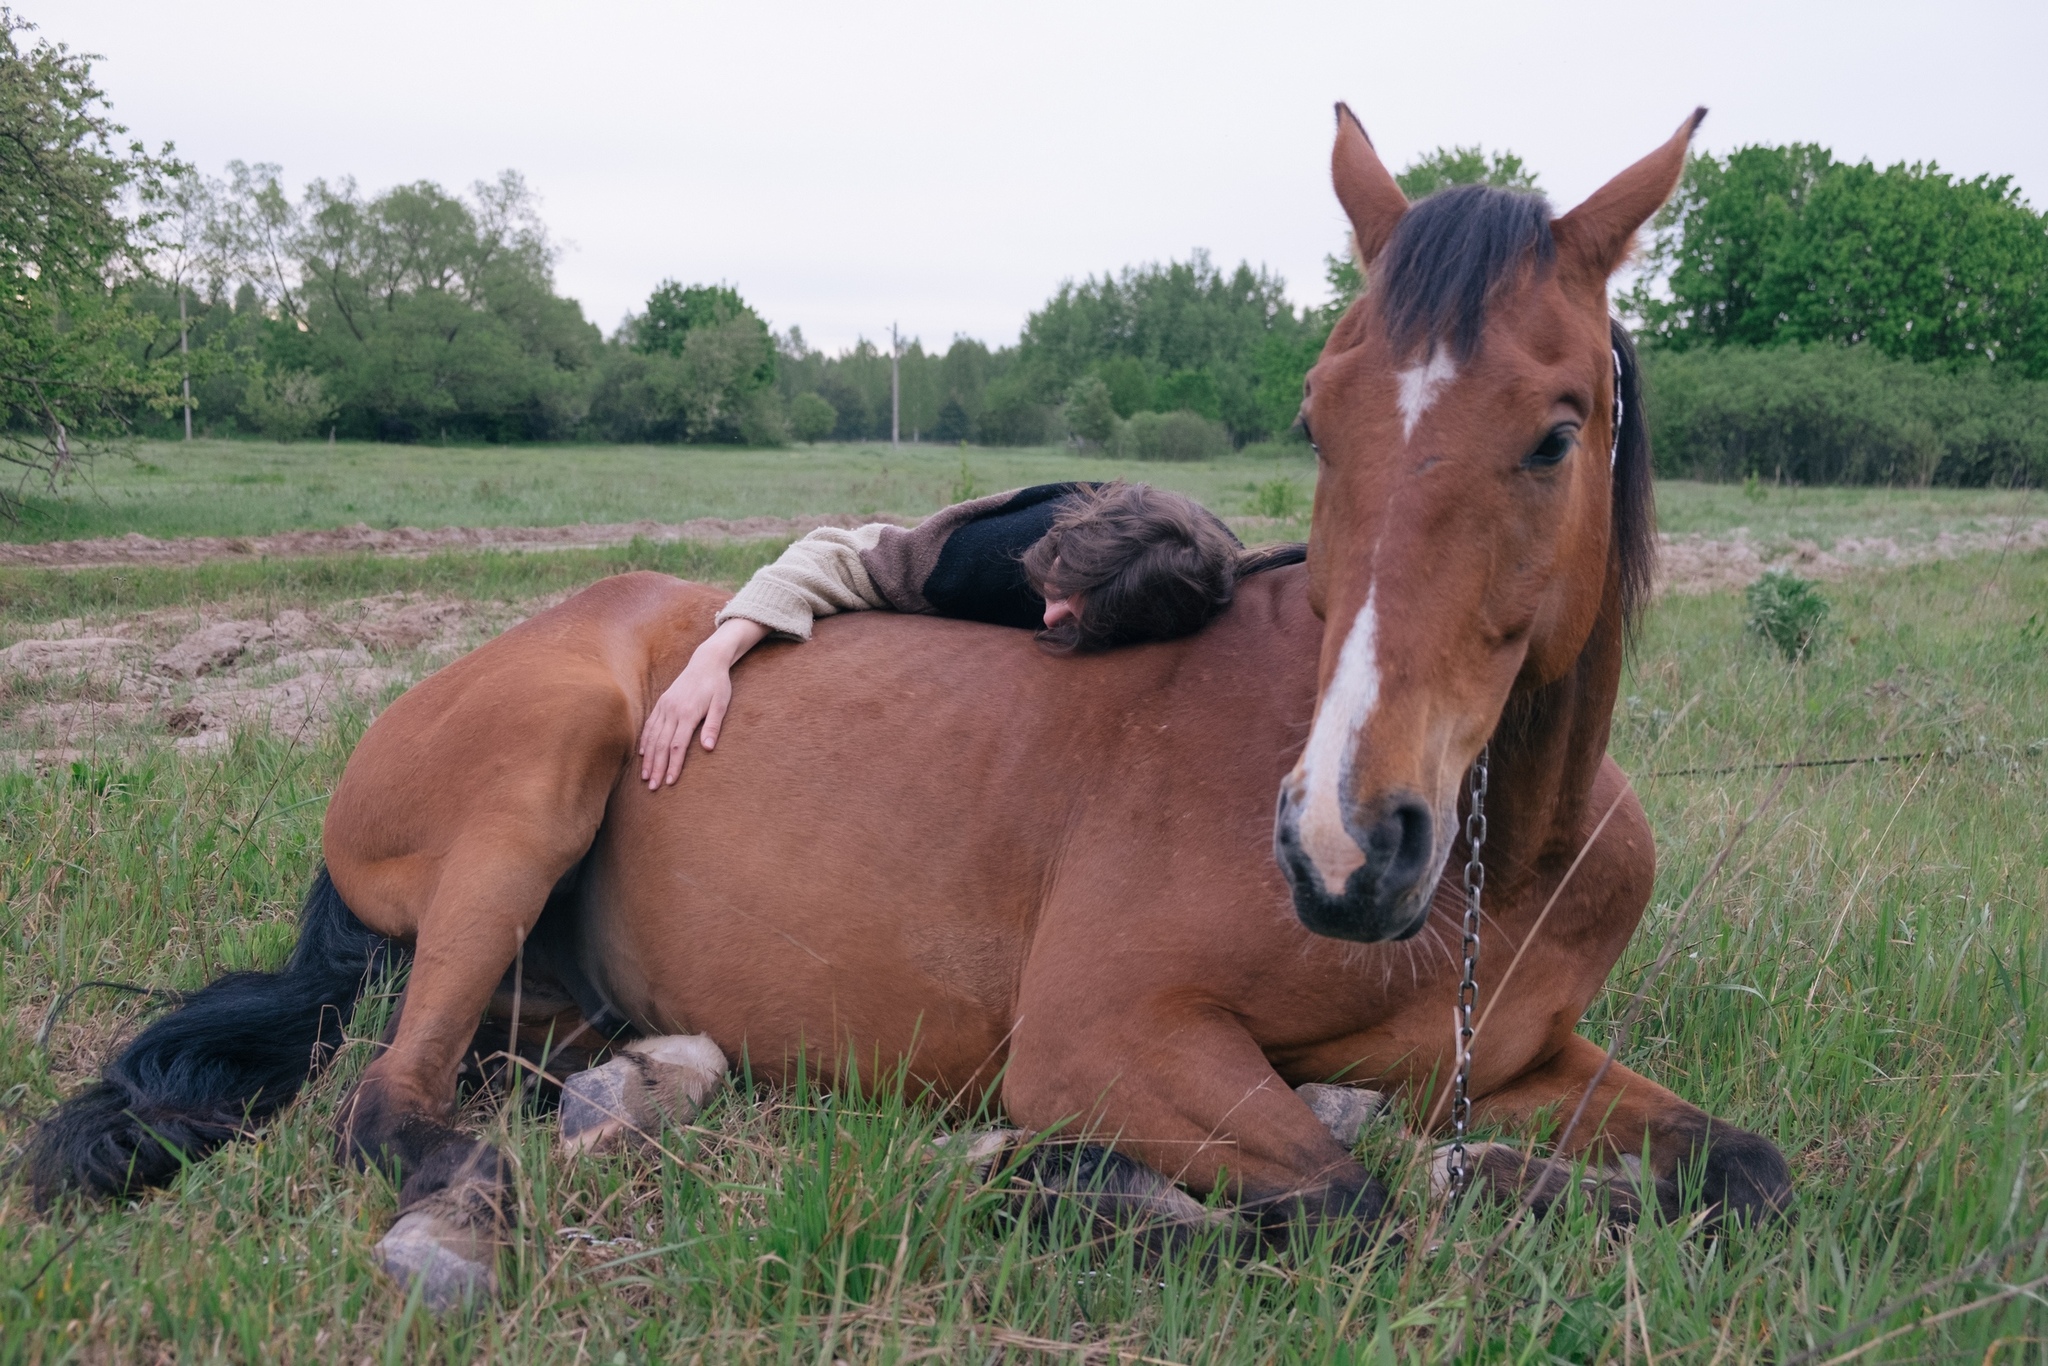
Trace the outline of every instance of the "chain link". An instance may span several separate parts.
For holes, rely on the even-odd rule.
[[[1451,1094],[1452,1139],[1447,1170],[1453,1197],[1462,1196],[1470,1182],[1466,1150],[1470,1113],[1469,1080],[1471,1046],[1473,1038],[1472,1015],[1477,999],[1476,973],[1480,950],[1481,906],[1486,873],[1481,858],[1488,830],[1484,807],[1489,777],[1489,749],[1483,746],[1468,775],[1468,813],[1465,831],[1469,854],[1464,868],[1463,967],[1457,1004],[1456,1051]]]

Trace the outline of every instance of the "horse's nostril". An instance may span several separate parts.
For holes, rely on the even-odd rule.
[[[1380,882],[1383,892],[1398,895],[1419,883],[1428,871],[1433,844],[1431,809],[1419,799],[1408,797],[1397,801],[1390,812],[1369,830],[1367,853],[1370,862],[1382,869]]]

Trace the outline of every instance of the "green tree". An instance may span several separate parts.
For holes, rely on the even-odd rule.
[[[1627,301],[1651,338],[1672,349],[1733,344],[1867,343],[1885,355],[1921,361],[1966,362],[2006,360],[2033,378],[2048,377],[2048,223],[2028,206],[2008,177],[1953,178],[1933,166],[1839,163],[1824,147],[1747,147],[1722,158],[1695,156],[1678,193],[1659,217],[1646,280]]]
[[[532,197],[516,173],[506,172],[495,182],[479,182],[467,200],[426,181],[397,187],[368,199],[351,182],[313,182],[286,237],[297,257],[297,283],[287,307],[303,310],[286,327],[305,324],[304,362],[329,384],[345,426],[362,434],[404,440],[441,432],[495,439],[527,439],[568,434],[586,415],[599,336],[575,303],[553,293],[553,252]]]
[[[1188,261],[1149,265],[1067,284],[1026,322],[1016,355],[1011,404],[1057,404],[1083,375],[1096,375],[1108,388],[1113,406],[1122,417],[1157,408],[1184,408],[1221,420],[1238,440],[1256,439],[1273,431],[1267,407],[1259,402],[1256,359],[1270,336],[1298,338],[1318,326],[1297,313],[1286,297],[1283,279],[1243,263],[1226,275],[1198,250]]]
[[[700,329],[731,328],[754,335],[759,356],[752,377],[753,387],[765,387],[775,381],[777,350],[770,329],[734,288],[727,286],[683,286],[672,280],[662,282],[649,297],[646,309],[630,326],[632,345],[640,351],[682,355],[690,332]]]
[[[1481,184],[1516,190],[1540,191],[1538,178],[1518,155],[1505,150],[1487,154],[1481,146],[1439,148],[1413,161],[1396,175],[1396,181],[1409,200],[1417,200],[1444,188],[1463,185]]]
[[[0,459],[53,483],[67,476],[105,441],[125,434],[136,410],[168,411],[177,377],[173,363],[142,359],[152,325],[131,307],[120,286],[139,277],[160,217],[166,182],[183,169],[168,154],[150,155],[140,142],[121,142],[126,129],[112,120],[91,74],[90,59],[44,39],[27,42],[32,25],[0,9],[0,414]],[[13,487],[0,486],[0,515],[18,513]],[[144,207],[134,218],[122,211],[129,195]]]
[[[1066,400],[1066,422],[1075,435],[1098,446],[1107,444],[1116,431],[1118,416],[1113,405],[1109,388],[1098,376],[1086,375],[1076,381]]]

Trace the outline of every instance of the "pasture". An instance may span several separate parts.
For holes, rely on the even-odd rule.
[[[2048,1361],[2048,925],[2048,552],[2022,530],[2048,506],[1998,491],[1770,490],[1674,485],[1659,488],[1664,528],[1771,560],[1833,550],[1833,635],[1797,667],[1744,631],[1742,598],[1708,575],[1653,607],[1625,679],[1612,750],[1636,782],[1660,840],[1659,886],[1643,928],[1583,1027],[1599,1043],[1631,1017],[1620,1060],[1783,1147],[1801,1204],[1790,1232],[1710,1240],[1670,1226],[1611,1235],[1582,1210],[1519,1226],[1495,1208],[1431,1209],[1414,1142],[1387,1124],[1360,1140],[1402,1201],[1406,1247],[1357,1264],[1314,1247],[1284,1262],[1148,1264],[1129,1246],[1034,1230],[929,1140],[975,1122],[906,1100],[885,1076],[860,1092],[729,1093],[659,1153],[563,1161],[548,1116],[481,1094],[468,1117],[517,1154],[521,1223],[498,1308],[440,1322],[394,1295],[368,1256],[396,1207],[389,1183],[333,1164],[328,1135],[336,1103],[367,1058],[390,998],[358,1013],[349,1046],[276,1126],[129,1206],[32,1215],[18,1183],[0,1184],[0,1354],[9,1360],[1086,1361]],[[451,549],[420,557],[235,558],[173,567],[0,568],[0,646],[56,641],[0,681],[0,1140],[6,1155],[148,1009],[144,997],[92,987],[38,1040],[56,993],[96,979],[187,989],[226,969],[276,965],[317,858],[322,801],[375,708],[424,671],[595,576],[640,566],[735,584],[779,545],[639,542],[536,554]],[[1312,462],[1286,450],[1189,465],[1132,465],[1061,452],[831,446],[770,452],[198,445],[145,447],[13,537],[255,535],[316,525],[501,525],[925,511],[973,488],[1122,473],[1188,490],[1262,540],[1304,532],[1258,491],[1278,478],[1310,491]],[[1845,537],[1930,548],[1946,531],[1953,559],[1852,556]]]

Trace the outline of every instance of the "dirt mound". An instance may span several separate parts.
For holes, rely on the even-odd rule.
[[[290,558],[340,554],[423,555],[446,549],[483,548],[514,550],[586,549],[625,544],[639,537],[659,543],[687,541],[714,543],[746,540],[794,538],[819,527],[852,527],[879,520],[914,526],[916,520],[883,513],[875,516],[834,515],[792,518],[760,516],[739,519],[703,518],[674,524],[649,521],[545,527],[465,527],[376,529],[363,524],[343,528],[286,532],[267,536],[158,539],[134,533],[118,537],[26,544],[0,544],[0,566],[79,568],[139,565],[175,566],[245,558]]]
[[[2028,552],[2048,545],[2048,519],[1992,519],[1984,529],[1964,532],[1942,531],[1927,540],[1902,542],[1890,537],[1840,538],[1826,551],[1808,539],[1771,543],[1755,540],[1743,529],[1727,537],[1660,534],[1657,591],[1696,594],[1747,587],[1769,569],[1786,570],[1810,579],[1838,580],[1865,569],[1923,563],[1989,551]]]

